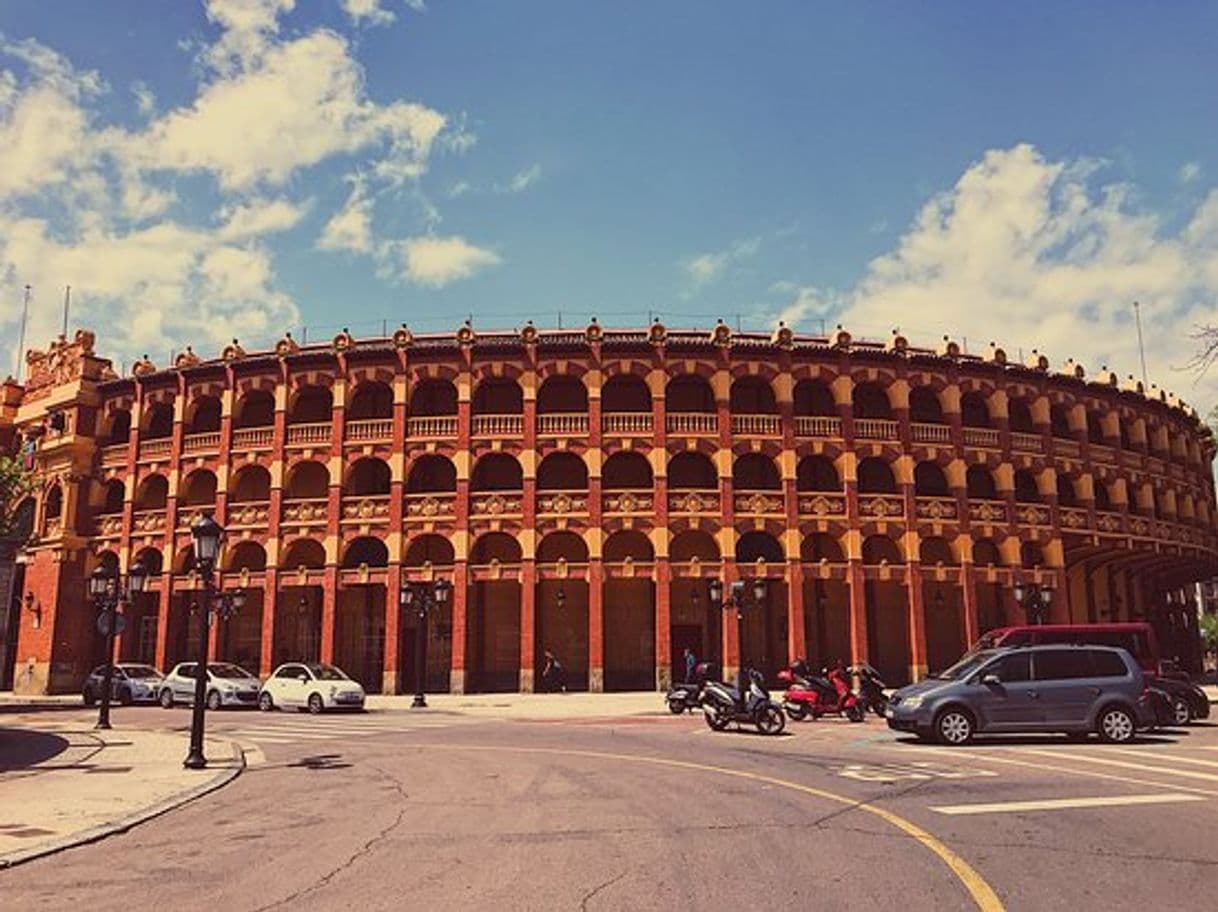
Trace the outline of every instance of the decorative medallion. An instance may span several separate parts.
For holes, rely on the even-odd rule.
[[[832,344],[837,348],[843,350],[848,350],[852,342],[852,335],[843,328],[842,324],[838,324],[833,339]]]
[[[722,319],[718,319],[711,335],[711,339],[712,343],[721,348],[727,348],[731,346],[732,340],[732,334],[730,328],[726,325]]]
[[[404,322],[392,335],[392,340],[394,345],[397,349],[402,350],[409,348],[413,343],[413,335]]]
[[[299,345],[293,338],[290,332],[286,332],[284,336],[276,343],[275,350],[276,355],[280,358],[284,358],[299,351]]]
[[[663,345],[666,341],[667,333],[666,328],[657,317],[654,321],[649,329],[649,341],[654,345]]]
[[[586,341],[590,344],[595,344],[601,342],[603,337],[603,329],[597,321],[596,317],[593,317],[585,330],[585,335]]]
[[[230,362],[238,360],[245,357],[246,353],[235,337],[229,345],[222,350],[221,357],[223,361]]]
[[[904,355],[907,351],[909,343],[907,338],[901,334],[898,328],[894,328],[886,347],[892,353]]]
[[[785,323],[785,321],[779,321],[778,326],[771,338],[772,343],[777,347],[788,350],[792,348],[794,344],[794,335],[792,331]]]
[[[538,338],[538,332],[532,320],[529,320],[521,330],[520,333],[522,343],[528,346],[537,344]]]
[[[470,321],[466,319],[456,333],[456,339],[459,345],[464,346],[471,346],[474,342],[476,338]]]
[[[139,377],[156,372],[156,366],[149,358],[147,354],[145,354],[132,365],[132,372],[134,376]]]
[[[355,347],[355,341],[345,326],[333,339],[332,344],[335,351],[340,353],[345,352]]]
[[[188,345],[185,351],[178,354],[174,360],[174,367],[180,369],[192,367],[201,363],[201,358],[194,352],[192,347]]]

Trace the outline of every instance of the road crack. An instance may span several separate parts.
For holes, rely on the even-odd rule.
[[[612,878],[600,884],[584,895],[581,900],[580,905],[581,912],[587,912],[589,902],[599,893],[621,880],[626,875],[627,871],[623,871]]]

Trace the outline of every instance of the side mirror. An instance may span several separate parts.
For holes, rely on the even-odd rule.
[[[981,679],[981,683],[986,686],[997,686],[1001,684],[1001,681],[998,675],[994,673],[986,673]]]

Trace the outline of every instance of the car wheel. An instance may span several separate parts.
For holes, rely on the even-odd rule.
[[[311,693],[307,703],[309,712],[313,714],[320,714],[324,708],[324,704],[321,696],[317,693]]]
[[[222,698],[220,692],[213,690],[208,692],[206,699],[206,706],[208,710],[216,711],[222,707]]]
[[[91,687],[85,687],[82,692],[83,701],[85,706],[90,707],[95,706],[97,699]]]
[[[1097,724],[1097,731],[1102,740],[1108,743],[1127,743],[1133,739],[1136,733],[1136,724],[1133,716],[1127,709],[1117,706],[1107,708],[1101,712]]]
[[[259,709],[264,712],[271,712],[274,708],[274,704],[273,699],[270,693],[264,691],[259,695],[258,704]]]
[[[118,699],[121,706],[130,706],[134,701],[132,693],[129,688],[123,687],[118,694]]]
[[[973,737],[974,723],[972,717],[964,710],[957,707],[949,707],[936,718],[935,725],[935,733],[939,742],[951,746],[959,746],[967,744]]]
[[[1187,701],[1183,697],[1178,697],[1173,700],[1172,708],[1174,724],[1178,726],[1185,726],[1191,723],[1192,719],[1192,714],[1191,709]]]
[[[171,689],[166,688],[161,691],[159,698],[159,703],[162,708],[169,709],[173,708],[175,702],[173,694]]]

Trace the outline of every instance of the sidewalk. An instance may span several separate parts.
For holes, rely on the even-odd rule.
[[[651,691],[637,692],[603,693],[572,692],[555,694],[532,694],[510,693],[460,695],[448,694],[426,694],[429,711],[487,718],[545,721],[579,717],[586,718],[657,715],[668,715],[663,693]],[[410,707],[412,695],[369,695],[365,706],[370,710],[405,710]]]
[[[190,740],[180,733],[125,730],[96,731],[82,723],[48,716],[36,719],[0,716],[0,829],[0,869],[121,832],[222,786],[242,771],[245,759],[237,746],[228,741],[208,739],[206,750],[210,760],[208,770],[188,771],[182,765]]]

